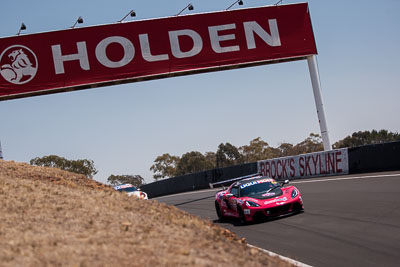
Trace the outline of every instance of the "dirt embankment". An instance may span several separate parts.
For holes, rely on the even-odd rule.
[[[51,168],[35,167],[22,163],[8,162],[0,160],[0,266],[158,266],[289,266],[289,264],[278,259],[266,255],[245,245],[245,241],[229,231],[170,206],[153,201],[140,201],[113,190],[109,187],[79,175]]]

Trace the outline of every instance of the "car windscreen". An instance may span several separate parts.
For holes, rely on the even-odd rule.
[[[134,187],[128,187],[126,188],[120,189],[117,191],[131,192],[137,191],[138,190]]]
[[[280,185],[275,180],[269,179],[264,179],[260,180],[257,180],[246,183],[240,185],[240,197],[250,197],[260,199],[265,199],[270,198],[281,195],[282,194],[282,190],[280,189]]]

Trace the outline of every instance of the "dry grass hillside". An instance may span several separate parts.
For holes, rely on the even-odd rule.
[[[245,241],[229,231],[170,206],[152,200],[140,201],[113,190],[109,187],[79,175],[51,168],[35,167],[22,163],[9,162],[0,160],[0,266],[158,266],[289,266],[286,262],[268,256],[245,245]]]

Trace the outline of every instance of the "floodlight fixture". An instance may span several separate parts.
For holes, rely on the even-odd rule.
[[[127,14],[120,20],[117,22],[121,22],[129,16],[134,17],[136,16],[136,14],[134,10],[132,10]]]
[[[76,25],[78,24],[82,24],[83,23],[83,19],[80,15],[78,18],[72,27],[71,26],[72,29],[75,28]]]
[[[17,34],[19,36],[22,30],[26,30],[26,25],[22,22],[19,30]]]
[[[175,15],[178,16],[183,12],[183,11],[187,9],[191,11],[192,10],[194,9],[193,5],[191,3],[189,4],[184,8],[177,14]]]
[[[239,4],[237,5],[243,5],[243,1],[241,0],[237,0],[227,8],[225,9],[228,10],[232,7],[237,3]]]

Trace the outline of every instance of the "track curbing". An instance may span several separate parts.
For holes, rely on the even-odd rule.
[[[247,244],[248,247],[256,249],[263,252],[272,257],[278,257],[278,258],[294,265],[300,267],[312,267],[312,266],[295,260],[278,254],[267,250],[250,244]]]

